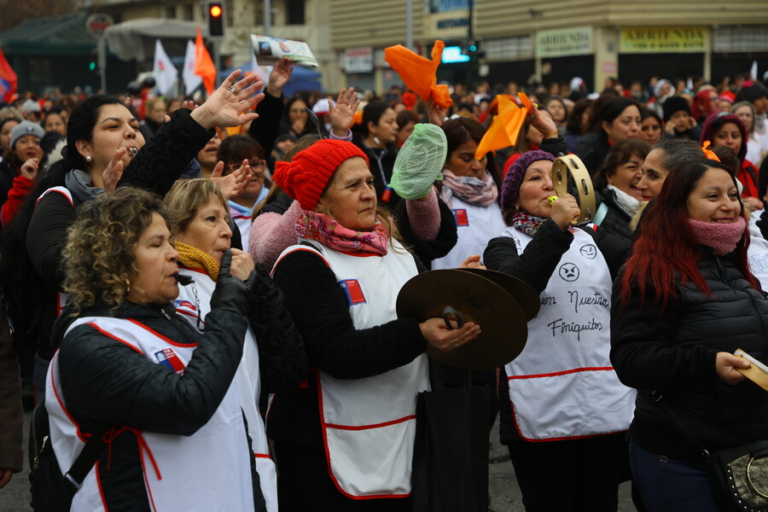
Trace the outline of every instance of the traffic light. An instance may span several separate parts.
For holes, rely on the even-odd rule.
[[[209,2],[207,6],[207,12],[209,33],[209,37],[224,37],[224,27],[223,4],[222,2]]]
[[[472,40],[465,44],[462,48],[462,54],[469,56],[471,60],[475,61],[478,59],[485,57],[485,52],[480,50],[480,45],[478,41]]]

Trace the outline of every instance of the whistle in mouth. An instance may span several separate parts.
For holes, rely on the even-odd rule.
[[[548,200],[550,205],[553,205],[554,203],[558,198],[558,196],[551,196],[547,198],[549,199]]]

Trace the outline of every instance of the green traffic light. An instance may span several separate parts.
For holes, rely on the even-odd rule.
[[[96,69],[96,62],[91,61],[89,64],[89,68],[92,72],[93,71]]]

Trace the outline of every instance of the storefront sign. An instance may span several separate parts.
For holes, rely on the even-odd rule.
[[[364,47],[362,48],[347,49],[344,55],[344,68],[347,73],[369,73],[373,71],[374,68],[373,47]]]
[[[593,45],[593,32],[591,26],[585,26],[568,29],[539,31],[536,36],[536,54],[540,57],[554,57],[591,54]]]
[[[620,53],[698,53],[706,51],[708,42],[709,32],[706,27],[639,27],[637,28],[623,28],[621,32],[621,38]]]
[[[451,29],[467,27],[469,25],[469,21],[467,17],[459,17],[461,18],[443,19],[436,21],[436,29],[439,30]]]

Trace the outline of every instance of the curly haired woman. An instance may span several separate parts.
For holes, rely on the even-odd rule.
[[[50,438],[60,469],[68,471],[91,438],[103,443],[97,460],[74,495],[71,510],[264,510],[264,501],[251,455],[238,391],[233,379],[242,358],[245,333],[248,285],[230,272],[230,252],[224,254],[203,335],[176,313],[171,301],[178,296],[178,253],[173,246],[162,201],[152,194],[125,187],[110,195],[103,194],[81,207],[65,248],[65,288],[72,300],[54,326],[54,335],[61,344],[51,363],[47,379],[46,408],[50,416]]]

